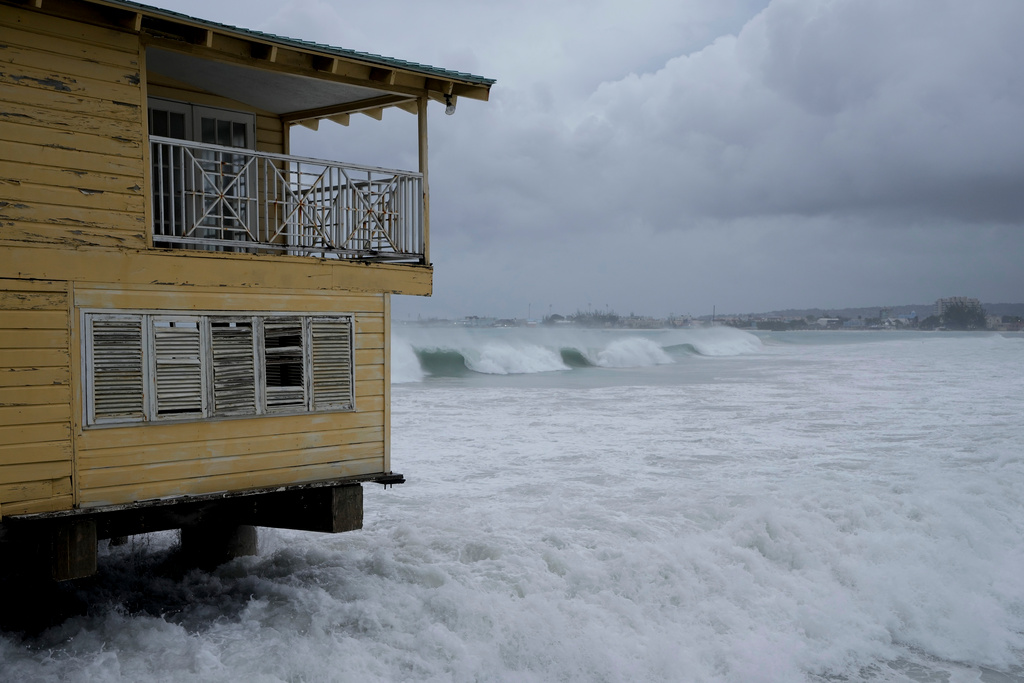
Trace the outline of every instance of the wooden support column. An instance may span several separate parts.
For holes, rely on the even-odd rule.
[[[50,553],[52,578],[57,581],[62,581],[87,577],[97,572],[97,530],[95,520],[77,520],[56,525],[51,532],[51,546]]]
[[[418,138],[419,160],[419,171],[422,175],[423,191],[423,224],[424,246],[424,265],[430,265],[430,225],[428,167],[428,146],[427,109],[428,97],[424,95],[418,99]]]

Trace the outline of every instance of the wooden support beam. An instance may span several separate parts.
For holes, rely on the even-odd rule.
[[[395,105],[400,109],[408,113],[415,115],[419,112],[419,105],[417,100],[409,100],[400,104]]]
[[[250,49],[251,56],[256,59],[264,60],[274,64],[277,60],[278,52],[278,48],[276,45],[272,45],[261,43],[252,43]]]
[[[300,121],[295,122],[302,126],[313,131],[317,131],[319,127],[319,119],[309,119]]]
[[[336,73],[338,61],[336,58],[318,55],[314,55],[311,60],[312,66],[315,70],[333,74]]]
[[[383,114],[383,108],[378,108],[361,110],[358,112],[376,120],[382,120]]]
[[[428,148],[427,111],[428,99],[425,95],[418,99],[418,134],[419,170],[422,175],[424,212],[423,219],[424,241],[424,258],[423,263],[427,265],[431,264],[430,257],[430,215],[428,161]]]
[[[363,491],[360,484],[342,486],[317,488],[277,493],[259,502],[251,521],[258,526],[328,533],[338,533],[361,529],[363,521]]]
[[[369,77],[371,81],[373,81],[389,85],[394,85],[397,75],[397,71],[393,69],[389,69],[377,67],[371,67]]]
[[[415,105],[415,98],[404,95],[390,95],[390,94],[363,100],[307,110],[298,111],[282,115],[281,120],[286,123],[300,123],[304,120],[311,119],[328,118],[335,115],[356,113],[368,110],[380,109],[405,103]]]
[[[339,114],[341,115],[331,116],[327,119],[342,126],[348,126],[350,123],[350,114]]]
[[[132,30],[137,33],[141,31],[142,26],[143,14],[139,12],[136,12],[133,19],[133,26]]]
[[[205,40],[204,45],[208,48],[212,48],[214,41],[214,30],[207,30],[205,36]]]

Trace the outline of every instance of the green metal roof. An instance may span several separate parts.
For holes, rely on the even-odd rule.
[[[444,80],[456,80],[464,83],[489,87],[495,80],[467,73],[439,68],[375,54],[362,52],[313,42],[300,40],[254,30],[242,28],[189,16],[175,11],[163,9],[127,0],[98,0],[97,4],[123,8],[169,19],[174,21],[185,22],[207,29],[232,33],[252,39],[300,49],[316,51],[325,54],[391,68],[401,69]]]

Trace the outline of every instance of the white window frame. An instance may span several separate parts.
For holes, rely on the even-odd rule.
[[[87,427],[120,426],[150,423],[184,422],[314,413],[355,411],[355,342],[354,313],[254,312],[220,311],[193,312],[189,311],[85,309],[81,311],[83,386],[83,425]],[[141,356],[142,406],[139,415],[104,415],[97,407],[97,380],[95,324],[104,322],[139,321],[141,326]],[[157,379],[159,374],[156,349],[157,329],[175,322],[197,325],[199,338],[200,394],[201,410],[160,415]],[[212,324],[221,322],[251,323],[253,383],[253,411],[228,407],[218,409],[216,402],[214,346]],[[267,377],[264,326],[267,320],[295,317],[301,323],[302,404],[270,406],[267,399]],[[314,360],[314,328],[324,331],[323,322],[328,324],[326,332],[330,340],[344,346],[318,361]],[[341,391],[328,391],[324,397],[317,397],[317,386],[322,386],[326,376],[343,386]],[[165,365],[191,365],[179,359]]]

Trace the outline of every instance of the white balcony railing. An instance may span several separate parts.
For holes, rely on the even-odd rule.
[[[249,253],[275,252],[318,257],[422,262],[424,255],[424,200],[421,174],[239,149],[151,136],[154,246]]]

